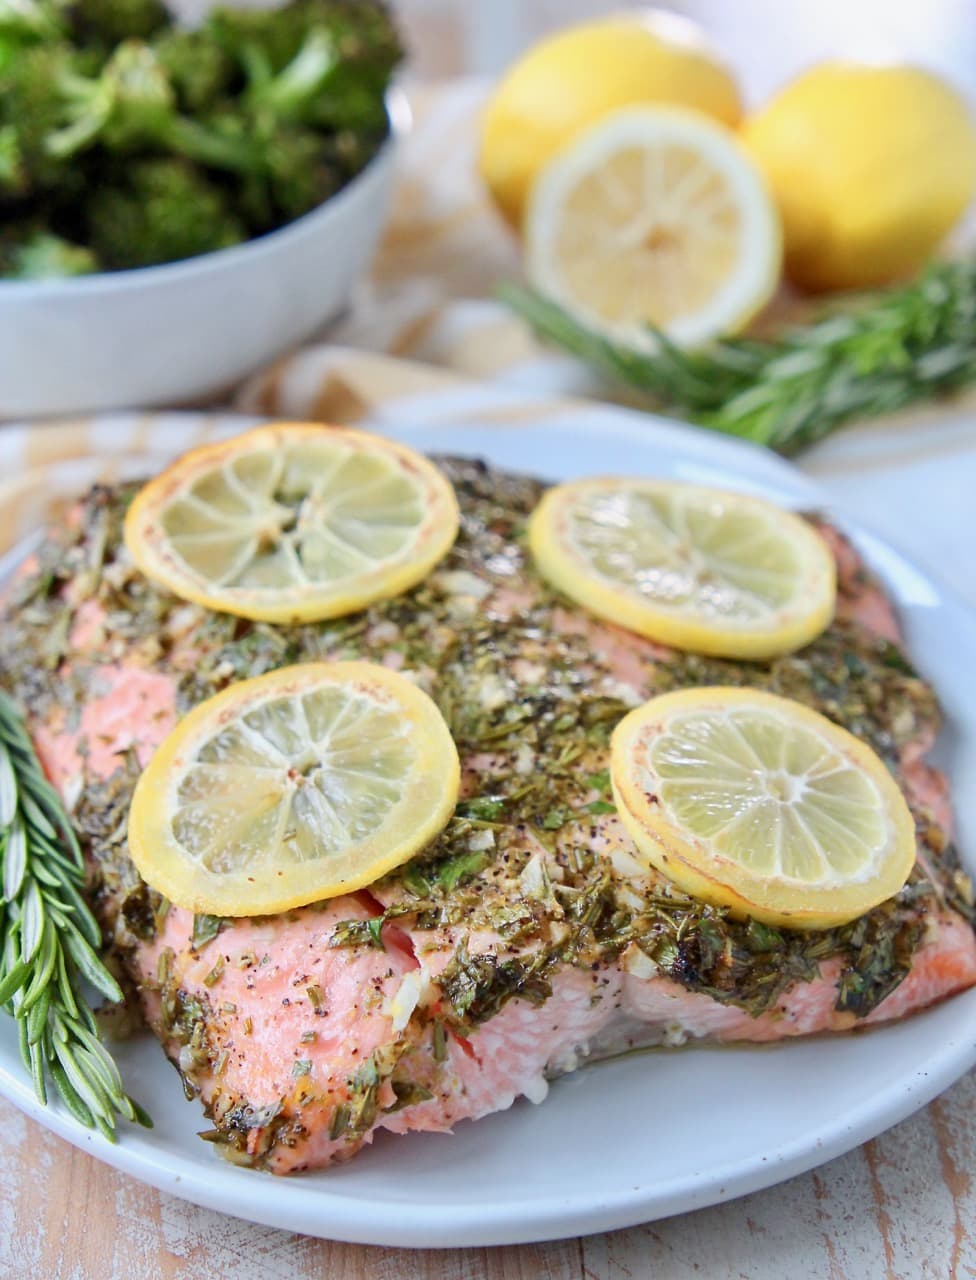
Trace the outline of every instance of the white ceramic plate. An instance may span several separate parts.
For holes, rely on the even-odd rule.
[[[277,1227],[347,1241],[402,1246],[486,1245],[525,1242],[616,1228],[706,1205],[770,1185],[842,1153],[920,1108],[976,1062],[976,989],[907,1021],[861,1034],[762,1047],[703,1047],[658,1051],[596,1065],[555,1083],[542,1107],[522,1101],[505,1113],[459,1127],[454,1135],[383,1135],[349,1165],[281,1181],[228,1165],[194,1135],[206,1125],[198,1106],[184,1101],[178,1078],[150,1036],[119,1048],[118,1057],[131,1091],[151,1109],[157,1126],[149,1133],[126,1127],[115,1146],[80,1128],[58,1104],[39,1108],[21,1069],[12,1020],[0,1018],[0,1092],[55,1132],[137,1178],[208,1207]],[[557,415],[530,426],[466,427],[383,422],[384,430],[426,450],[480,455],[496,464],[556,479],[610,472],[663,475],[745,489],[794,506],[830,506],[825,495],[787,464],[760,451],[701,432],[617,410],[595,408],[561,421]],[[885,544],[841,518],[898,602],[913,659],[941,692],[952,717],[939,749],[952,774],[963,849],[976,851],[976,686],[970,677],[976,634],[975,617]],[[153,437],[160,454],[182,447],[179,420],[169,416]],[[92,463],[70,464],[57,477],[57,487],[82,487],[98,468]]]

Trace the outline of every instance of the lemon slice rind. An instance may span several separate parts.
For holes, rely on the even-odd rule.
[[[531,516],[528,528],[529,544],[538,569],[551,584],[595,615],[670,647],[721,657],[762,660],[795,650],[813,640],[832,622],[836,599],[836,566],[828,545],[805,520],[759,497],[671,481],[601,476],[549,488]]]
[[[137,784],[129,813],[129,852],[142,877],[169,900],[192,911],[225,916],[273,914],[362,888],[404,862],[443,830],[456,804],[460,777],[458,754],[446,724],[433,701],[403,675],[369,662],[305,663],[237,683],[193,709],[159,747]]]
[[[765,305],[777,287],[782,257],[782,234],[778,215],[759,171],[730,130],[701,113],[680,107],[637,107],[614,112],[571,140],[546,166],[531,190],[525,223],[527,273],[534,286],[585,323],[637,349],[655,351],[658,342],[648,327],[652,323],[679,346],[694,347],[741,329]]]
[[[915,823],[898,785],[880,758],[853,735],[804,705],[751,689],[708,687],[661,695],[631,712],[616,728],[611,743],[611,783],[621,819],[638,849],[653,867],[695,898],[780,928],[829,929],[851,921],[896,894],[910,875],[916,852]],[[779,753],[778,765],[763,764]]]
[[[186,600],[220,612],[276,623],[300,623],[341,616],[403,592],[420,582],[452,546],[460,522],[456,498],[446,477],[424,456],[397,442],[359,430],[300,423],[275,423],[189,451],[143,487],[132,502],[125,523],[125,542],[136,564],[146,576]]]

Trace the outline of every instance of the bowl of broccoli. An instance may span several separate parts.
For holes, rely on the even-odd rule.
[[[0,0],[0,418],[185,403],[215,394],[304,339],[340,310],[375,248],[389,203],[394,142],[405,110],[389,83],[403,51],[383,0],[293,0],[274,10],[217,8],[194,29],[179,27],[159,0]]]

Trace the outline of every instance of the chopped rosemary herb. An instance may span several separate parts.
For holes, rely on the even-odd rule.
[[[586,778],[586,782],[589,787],[598,791],[606,793],[610,791],[610,772],[605,769],[589,775]]]
[[[481,1022],[495,1015],[509,999],[517,996],[534,1004],[542,1004],[551,994],[551,986],[541,970],[551,967],[554,957],[541,953],[527,959],[517,957],[502,961],[496,955],[485,953],[472,956],[468,953],[466,941],[462,939],[452,960],[440,976],[440,986],[446,1000],[458,1018]]]
[[[350,1119],[350,1107],[346,1104],[341,1104],[335,1108],[330,1122],[329,1135],[330,1140],[335,1141],[339,1139],[346,1131],[349,1125]]]
[[[292,1077],[298,1077],[305,1076],[309,1074],[311,1070],[311,1060],[307,1059],[298,1059],[292,1063]]]
[[[551,831],[560,829],[570,819],[571,815],[569,810],[562,806],[550,809],[544,816],[541,825],[543,829]]]
[[[437,868],[437,880],[445,892],[451,892],[458,884],[472,877],[482,870],[488,863],[488,855],[483,851],[458,854]]]
[[[194,918],[191,942],[194,949],[199,949],[211,941],[216,937],[227,922],[221,917],[204,914],[196,914]]]
[[[429,882],[419,871],[411,862],[400,873],[401,882],[408,891],[418,898],[428,898],[432,889]]]
[[[460,817],[470,817],[490,822],[499,818],[504,811],[506,802],[503,796],[483,796],[461,801],[456,808],[456,815]]]
[[[380,916],[364,919],[340,921],[335,927],[329,944],[331,948],[350,947],[362,945],[383,949],[383,943],[381,934],[384,918]]]
[[[589,814],[595,815],[612,814],[617,812],[615,805],[609,802],[601,800],[596,800],[583,806],[583,811]]]
[[[746,935],[746,942],[751,950],[758,953],[774,951],[783,947],[784,940],[781,931],[752,918],[748,923]]]
[[[218,957],[217,961],[203,979],[204,984],[209,988],[214,986],[219,980],[223,973],[225,966],[225,962],[223,957]]]
[[[367,922],[367,930],[374,946],[383,950],[382,931],[385,918],[381,915],[369,919]]]
[[[432,1054],[435,1062],[442,1062],[446,1059],[447,1053],[447,1036],[446,1029],[443,1022],[437,1020],[433,1022],[432,1031]]]
[[[421,1102],[431,1100],[434,1096],[431,1091],[419,1083],[411,1081],[392,1080],[391,1085],[396,1099],[394,1103],[384,1108],[385,1114],[391,1114]]]

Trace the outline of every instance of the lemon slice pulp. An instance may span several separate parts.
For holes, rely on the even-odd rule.
[[[631,108],[606,117],[565,146],[546,167],[531,191],[526,220],[527,267],[532,284],[587,323],[630,345],[651,350],[656,342],[647,325],[654,324],[678,345],[695,346],[740,328],[769,300],[778,282],[782,248],[778,217],[758,171],[728,129],[698,113],[676,108]]]
[[[137,784],[130,811],[128,835],[131,856],[144,879],[175,904],[194,911],[230,916],[257,915],[281,911],[363,887],[408,859],[443,828],[455,807],[459,784],[459,759],[447,726],[432,700],[404,677],[380,666],[359,661],[287,667],[234,685],[195,708],[159,747]]]
[[[146,575],[183,598],[221,612],[272,622],[305,622],[342,615],[401,592],[421,581],[452,544],[458,529],[458,509],[453,490],[441,472],[423,456],[400,444],[365,432],[307,424],[278,423],[187,453],[142,489],[128,510],[124,538],[134,561]]]
[[[611,748],[611,780],[620,815],[637,847],[657,869],[694,897],[774,925],[797,928],[830,928],[855,918],[896,893],[907,880],[915,859],[915,822],[895,781],[876,753],[849,733],[802,704],[753,690],[717,687],[681,691],[656,698],[627,715],[614,732]]]
[[[539,571],[554,586],[598,616],[671,646],[717,656],[760,659],[797,649],[820,634],[832,620],[836,591],[836,567],[828,546],[807,522],[763,499],[679,482],[611,477],[571,482],[549,489],[529,520],[529,543]]]

